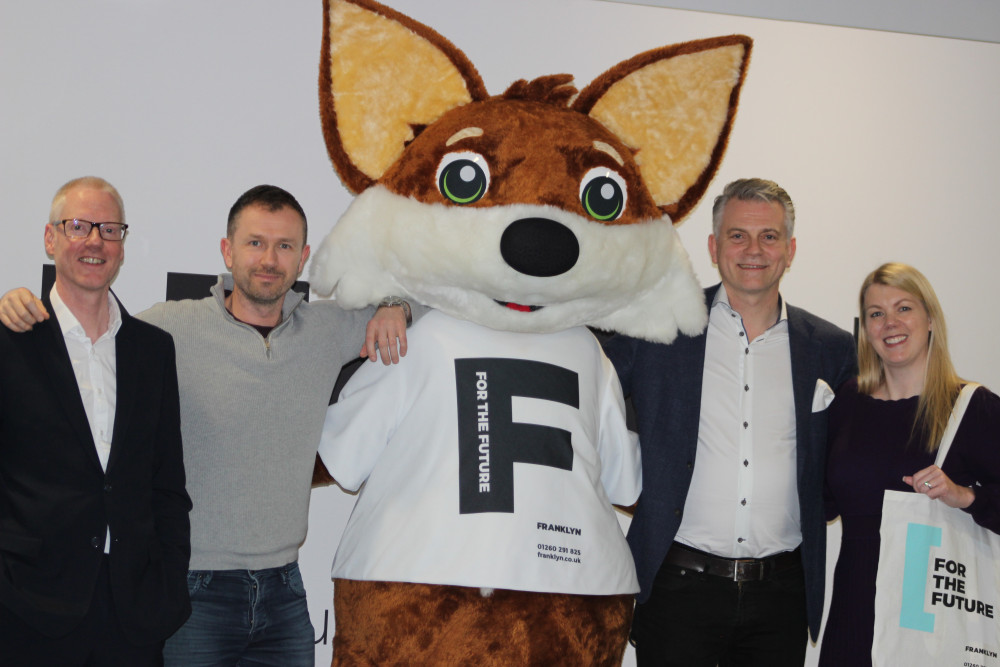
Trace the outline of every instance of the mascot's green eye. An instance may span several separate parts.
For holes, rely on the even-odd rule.
[[[587,214],[598,221],[612,221],[621,216],[624,211],[627,198],[625,181],[619,174],[607,168],[594,168],[587,172],[581,182],[580,197],[582,205]]]
[[[442,159],[437,171],[437,182],[439,190],[445,198],[456,204],[463,205],[472,203],[482,198],[488,190],[489,184],[489,169],[483,156],[470,152],[460,152],[445,155]]]

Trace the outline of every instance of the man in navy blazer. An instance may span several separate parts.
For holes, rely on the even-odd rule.
[[[707,332],[663,345],[616,335],[604,345],[635,408],[643,460],[643,489],[628,534],[641,588],[631,634],[639,665],[715,666],[803,664],[808,631],[816,639],[822,615],[825,575],[825,526],[822,495],[826,448],[826,409],[835,387],[857,372],[855,345],[850,334],[817,317],[783,302],[777,288],[795,253],[794,207],[787,193],[775,183],[761,179],[743,179],[729,184],[715,202],[709,249],[723,282],[705,291],[710,314]]]
[[[0,326],[0,663],[15,665],[160,665],[162,643],[190,614],[186,578],[190,548],[188,513],[192,505],[185,490],[174,347],[169,334],[129,316],[109,291],[124,256],[124,212],[118,192],[103,179],[89,177],[73,180],[56,193],[44,243],[56,266],[55,287],[42,298],[50,317],[28,333],[14,333]]]

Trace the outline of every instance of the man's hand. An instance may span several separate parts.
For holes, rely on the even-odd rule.
[[[407,324],[405,312],[403,306],[379,307],[368,324],[366,331],[366,339],[359,356],[365,357],[374,362],[380,357],[385,365],[399,362],[400,357],[405,356],[407,349],[406,330]]]
[[[40,300],[33,295],[28,289],[23,287],[11,290],[0,298],[0,323],[16,332],[25,332],[31,330],[35,324],[48,319],[49,314]]]

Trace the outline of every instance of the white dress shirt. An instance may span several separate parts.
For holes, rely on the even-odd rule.
[[[720,287],[711,308],[707,334],[696,461],[682,521],[675,540],[694,548],[727,558],[758,558],[796,548],[801,542],[801,535],[796,468],[796,429],[787,315],[783,300],[777,322],[748,344],[742,318],[730,306],[724,287]]]
[[[109,321],[107,331],[94,342],[87,336],[80,322],[60,297],[54,285],[50,293],[50,300],[64,338],[101,466],[106,471],[111,447],[116,407],[117,389],[115,336],[121,325],[121,314],[116,300],[109,292]],[[108,531],[104,552],[110,553],[110,532]]]

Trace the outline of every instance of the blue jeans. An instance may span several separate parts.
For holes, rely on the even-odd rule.
[[[191,570],[187,576],[192,607],[192,616],[166,643],[164,650],[164,664],[168,667],[264,667],[314,667],[315,659],[314,630],[309,617],[304,587],[297,562],[281,567],[255,571],[239,570]]]

